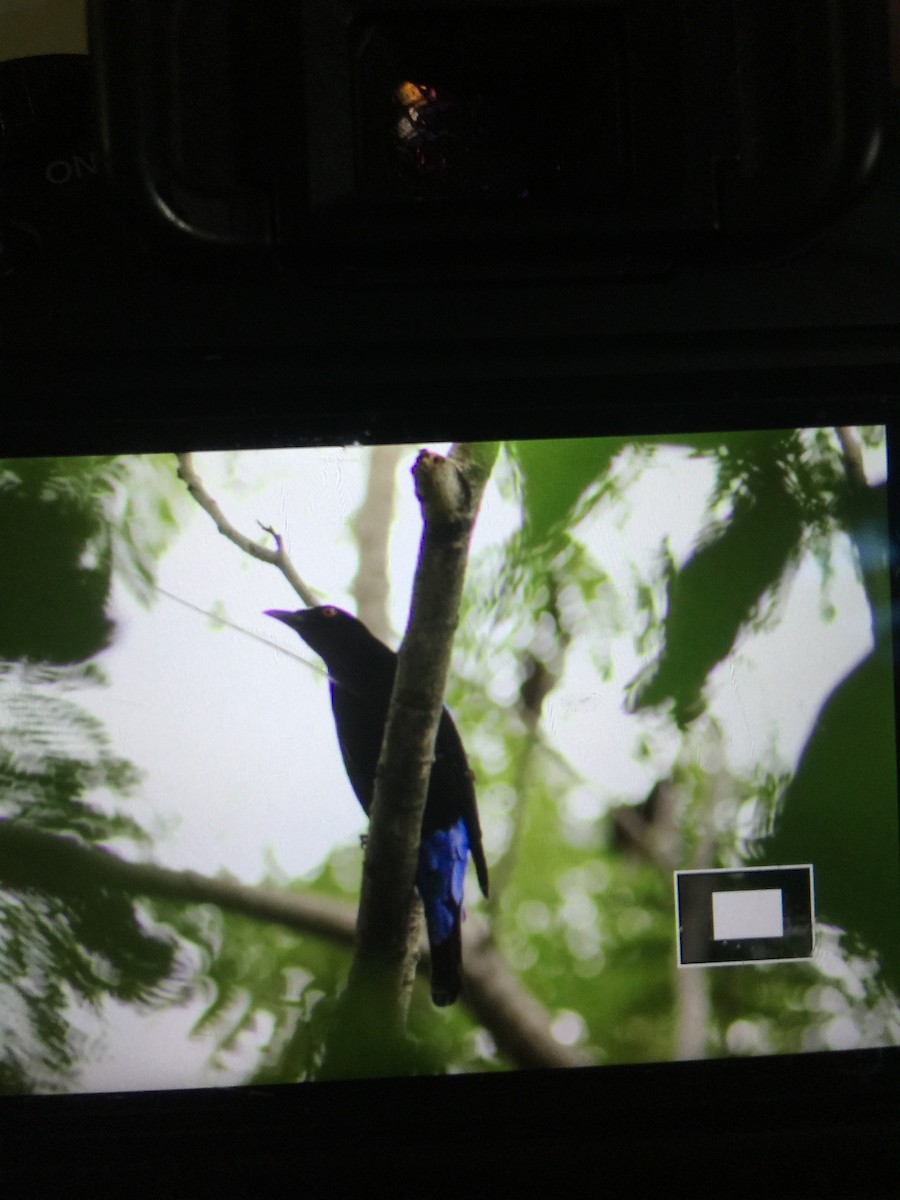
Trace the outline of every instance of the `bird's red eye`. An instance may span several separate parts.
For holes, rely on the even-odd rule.
[[[330,606],[326,606],[321,609],[322,616],[326,618],[330,619],[336,616],[337,611],[334,607]]]

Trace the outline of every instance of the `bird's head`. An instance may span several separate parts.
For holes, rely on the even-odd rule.
[[[291,611],[267,610],[265,614],[282,622],[294,630],[312,650],[324,660],[331,674],[336,677],[342,675],[346,666],[355,662],[373,643],[380,644],[359,620],[342,609],[329,605]]]

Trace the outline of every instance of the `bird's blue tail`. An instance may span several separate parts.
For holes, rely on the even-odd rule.
[[[431,989],[433,1002],[438,1006],[447,1006],[455,1001],[460,990],[462,906],[465,875],[470,845],[465,821],[461,819],[448,829],[439,829],[423,836],[420,846],[416,884],[423,901],[432,962],[431,973]]]

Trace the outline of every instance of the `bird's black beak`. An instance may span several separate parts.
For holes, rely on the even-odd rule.
[[[265,610],[264,614],[279,620],[288,625],[295,628],[298,623],[298,619],[305,615],[301,612],[292,612],[284,610]]]

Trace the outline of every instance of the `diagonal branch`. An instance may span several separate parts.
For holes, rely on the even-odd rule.
[[[217,502],[206,490],[193,462],[193,455],[189,453],[176,454],[178,465],[177,473],[198,505],[211,517],[220,533],[245,553],[280,570],[305,605],[314,607],[318,602],[316,595],[300,576],[284,548],[281,535],[269,526],[260,525],[275,541],[275,550],[269,549],[243,534],[230,522]]]
[[[173,901],[187,905],[211,904],[230,913],[316,937],[350,948],[355,940],[355,910],[349,903],[308,892],[286,892],[208,877],[192,871],[178,871],[147,863],[130,863],[105,848],[91,846],[11,820],[0,821],[0,888],[36,890],[62,898],[91,889],[116,889],[128,895]],[[474,1014],[488,1030],[500,1050],[518,1067],[559,1067],[585,1065],[588,1060],[580,1052],[555,1042],[550,1029],[551,1017],[515,977],[492,942],[486,923],[473,916],[464,931],[466,984],[465,999]],[[428,949],[424,940],[420,949],[423,968],[427,967]]]
[[[278,924],[301,933],[324,937],[349,946],[353,942],[355,922],[351,906],[331,898],[309,893],[291,893],[263,887],[252,887],[229,880],[211,878],[192,871],[178,871],[147,863],[130,863],[105,848],[91,846],[8,819],[0,822],[0,887],[35,889],[60,897],[97,889],[116,889],[125,893],[193,905],[210,904],[250,919]]]
[[[550,1015],[513,973],[494,943],[487,922],[474,914],[467,921],[463,939],[464,999],[473,1014],[490,1033],[500,1051],[518,1067],[526,1069],[580,1067],[592,1065],[594,1060],[582,1050],[561,1044],[552,1036]]]

